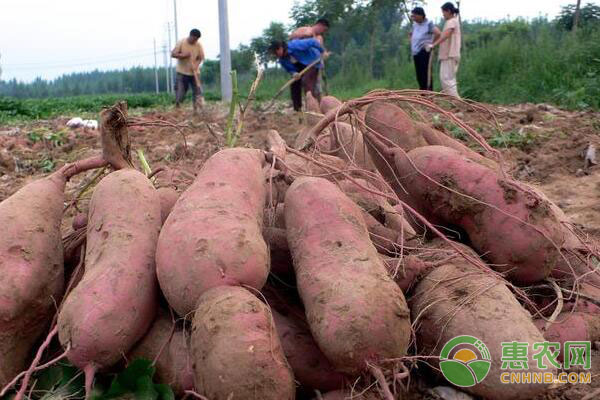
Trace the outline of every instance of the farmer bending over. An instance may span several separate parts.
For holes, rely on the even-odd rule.
[[[329,21],[325,18],[321,18],[312,26],[306,26],[300,27],[293,31],[289,38],[290,40],[312,38],[318,40],[324,50],[322,56],[323,60],[329,56],[329,52],[325,49],[324,42],[324,34],[328,32],[330,25]],[[324,65],[324,61],[322,60],[319,70],[318,80],[315,89],[320,96],[321,92],[321,82],[324,78],[323,76],[325,67]]]
[[[292,40],[287,43],[280,41],[273,42],[269,48],[269,52],[277,57],[280,63],[284,69],[295,76],[305,69],[310,64],[321,59],[321,56],[324,50],[319,41],[313,38],[307,39],[298,39]],[[294,110],[299,112],[302,108],[302,88],[305,93],[310,92],[320,102],[320,94],[317,89],[317,86],[320,63],[317,63],[304,74],[301,79],[296,80],[291,86],[291,94]]]
[[[178,60],[176,68],[176,81],[175,85],[176,91],[176,107],[179,108],[181,103],[184,99],[189,87],[191,86],[193,97],[193,105],[195,113],[198,106],[204,105],[204,99],[202,95],[202,87],[200,81],[199,67],[205,58],[203,47],[199,41],[201,34],[198,29],[192,29],[188,37],[180,40],[172,51],[171,56]]]

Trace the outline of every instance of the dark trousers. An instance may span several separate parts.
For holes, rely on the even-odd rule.
[[[319,77],[319,69],[313,67],[305,73],[301,79],[294,82],[290,87],[293,106],[295,111],[300,111],[302,108],[302,94],[309,92],[319,101],[321,97],[318,85]],[[297,72],[301,72],[306,66],[297,62],[295,65]]]
[[[431,53],[426,51],[425,49],[422,49],[417,55],[413,56],[415,65],[417,78],[419,85],[420,90],[433,90],[433,80],[431,76],[429,76],[429,64]]]
[[[189,88],[191,87],[193,98],[193,104],[194,108],[196,107],[198,98],[202,95],[202,88],[197,86],[195,81],[194,76],[185,75],[177,72],[176,77],[176,87],[175,85],[176,93],[176,104],[178,107],[180,103],[182,103]]]

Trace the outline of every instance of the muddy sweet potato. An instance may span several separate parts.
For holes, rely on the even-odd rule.
[[[191,352],[189,344],[189,335],[180,328],[175,328],[168,310],[160,309],[153,324],[145,335],[128,354],[127,358],[131,360],[142,358],[151,361],[156,360],[155,382],[170,385],[176,396],[182,396],[185,390],[194,390],[194,378]],[[156,358],[161,350],[160,357]]]
[[[459,152],[478,162],[495,169],[497,168],[497,164],[493,161],[481,155],[463,144],[459,141],[437,130],[422,122],[413,121],[408,114],[399,107],[393,104],[381,101],[378,101],[371,104],[367,109],[365,121],[368,127],[407,152],[419,147],[430,145],[439,145],[453,148]]]
[[[394,153],[397,173],[402,176],[401,183],[409,191],[413,206],[431,221],[436,220],[441,224],[457,226],[465,230],[474,249],[485,256],[495,270],[508,274],[509,279],[522,284],[527,284],[545,279],[553,269],[562,264],[564,260],[559,250],[564,246],[570,246],[574,239],[561,223],[567,219],[558,208],[533,188],[512,180],[489,168],[472,160],[453,149],[440,146],[428,146],[412,150],[406,155],[400,152]]]
[[[295,399],[295,387],[293,374],[285,358],[269,308],[245,288],[231,286],[220,286],[209,290],[201,296],[193,321],[191,343],[194,365],[196,389],[201,394],[212,400],[244,399],[291,400]]]
[[[458,336],[468,335],[476,338],[484,343],[489,351],[488,356],[473,344],[456,347],[471,355],[462,364],[475,360],[492,359],[487,377],[473,386],[463,388],[463,390],[486,399],[531,399],[547,390],[547,385],[534,383],[529,384],[511,385],[500,383],[503,350],[501,342],[525,342],[531,344],[545,340],[532,322],[531,317],[518,302],[505,284],[491,273],[473,265],[458,257],[434,269],[424,277],[416,287],[410,301],[411,312],[416,329],[416,346],[418,354],[425,356],[440,356],[442,349],[448,341]],[[545,370],[538,369],[535,360],[528,358],[528,372],[554,372],[553,367]],[[448,355],[449,359],[454,360],[456,351],[452,350]]]
[[[367,126],[389,141],[406,151],[409,151],[415,148],[425,146],[429,144],[421,134],[417,130],[413,121],[407,113],[399,107],[393,104],[381,101],[376,101],[369,106],[366,111],[365,122]]]
[[[158,194],[160,199],[161,211],[161,223],[164,223],[172,210],[179,197],[178,192],[173,189],[169,187],[163,187],[156,190]]]
[[[161,230],[156,255],[158,281],[166,299],[179,315],[184,316],[195,310],[199,297],[209,288],[224,285],[248,285],[260,290],[266,281],[269,271],[269,253],[262,235],[263,209],[267,190],[262,167],[265,159],[259,150],[235,148],[220,151],[206,161],[193,184],[182,194]]]
[[[272,310],[273,317],[285,356],[292,369],[295,378],[304,388],[326,391],[334,390],[344,387],[345,378],[343,374],[337,373],[332,365],[318,347],[311,334],[307,323],[294,317],[293,315],[283,315],[276,311]]]
[[[560,361],[564,361],[564,344],[568,341],[590,341],[592,344],[600,340],[600,315],[582,312],[564,312],[559,314],[555,321],[549,325],[548,329],[546,330],[547,321],[540,319],[534,321],[536,326],[540,329],[545,339],[550,342],[556,342],[561,344],[560,349],[561,351],[558,358]]]
[[[160,202],[157,192],[144,174],[129,168],[108,174],[95,188],[90,204],[87,231],[86,266],[83,278],[71,293],[66,298],[58,318],[59,340],[64,347],[71,346],[67,356],[71,362],[84,370],[89,381],[96,370],[108,367],[119,361],[144,334],[154,319],[157,306],[158,291],[154,258],[160,225]]]
[[[342,102],[335,97],[333,96],[325,96],[321,98],[320,106],[320,110],[322,114],[325,114],[332,110],[337,108],[342,105]]]
[[[436,129],[431,127],[424,123],[419,122],[415,122],[415,127],[417,134],[423,137],[426,141],[428,145],[437,145],[449,147],[454,149],[473,160],[494,169],[498,169],[497,163],[489,158],[485,157],[466,146],[459,141],[451,137]]]
[[[64,288],[63,253],[61,226],[65,198],[64,193],[66,182],[72,176],[87,169],[101,167],[107,164],[100,158],[67,165],[46,178],[31,182],[0,203],[0,225],[4,231],[0,238],[0,387],[4,387],[11,379],[24,369],[33,346],[44,332],[56,310],[56,301],[62,297]]]
[[[359,208],[332,183],[320,178],[300,178],[295,180],[286,194],[285,207],[286,231],[296,274],[298,290],[305,306],[308,323],[319,347],[340,372],[352,375],[358,374],[367,368],[367,362],[377,363],[379,359],[401,357],[406,351],[410,336],[410,324],[408,310],[401,290],[391,279],[369,238],[367,229]]]
[[[352,125],[342,122],[334,122],[329,127],[331,134],[330,144],[332,152],[338,157],[363,169],[373,171],[377,170],[365,146],[362,134],[358,129],[353,129]]]

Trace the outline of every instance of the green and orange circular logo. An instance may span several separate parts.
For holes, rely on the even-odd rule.
[[[443,348],[440,355],[440,366],[443,376],[451,383],[460,387],[470,387],[479,383],[485,379],[489,372],[491,365],[491,355],[486,345],[480,340],[472,336],[465,335],[463,336],[458,336],[448,341]]]

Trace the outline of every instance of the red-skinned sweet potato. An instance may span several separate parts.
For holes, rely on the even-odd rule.
[[[129,353],[127,359],[132,360],[141,358],[152,361],[156,360],[155,382],[170,385],[176,396],[182,396],[185,390],[194,390],[194,377],[191,350],[189,344],[189,335],[181,329],[175,327],[168,310],[160,309],[153,324],[145,335]],[[161,350],[160,357],[156,358]]]
[[[324,96],[321,100],[320,105],[320,109],[322,114],[325,114],[332,110],[337,108],[342,105],[342,102],[335,97],[333,96]]]
[[[418,354],[425,356],[439,356],[444,345],[450,340],[458,336],[466,335],[475,337],[485,344],[491,356],[491,367],[486,378],[473,386],[461,389],[478,396],[491,400],[528,399],[533,398],[547,390],[549,386],[542,384],[532,384],[509,385],[500,382],[503,351],[501,343],[517,341],[531,344],[544,341],[542,336],[531,320],[531,316],[522,308],[506,285],[491,273],[474,266],[459,257],[434,269],[424,277],[416,287],[410,301],[411,312],[416,328],[416,345]],[[538,369],[536,361],[529,357],[528,372],[554,372],[553,367],[545,370]],[[479,359],[487,359],[476,346],[460,346],[474,354],[481,353]],[[448,355],[454,358],[454,352]]]
[[[15,376],[24,369],[32,347],[44,332],[56,310],[56,300],[62,297],[64,288],[63,249],[60,229],[65,198],[64,193],[66,183],[74,175],[89,169],[102,167],[106,164],[101,157],[66,165],[48,177],[31,182],[0,203],[0,225],[5,230],[0,238],[0,386],[4,386]]]
[[[0,225],[4,230],[0,240],[0,387],[4,386],[15,376],[24,369],[33,346],[43,333],[55,312],[56,300],[62,298],[64,287],[63,250],[61,232],[61,224],[65,198],[64,193],[66,182],[74,175],[89,169],[101,167],[106,164],[101,157],[66,165],[46,178],[31,182],[0,203]]]
[[[164,223],[172,210],[179,197],[179,193],[172,188],[168,187],[163,187],[156,190],[158,194],[160,199],[161,211],[161,223]]]
[[[259,150],[236,148],[220,151],[205,162],[193,184],[182,194],[161,230],[156,256],[158,281],[166,299],[179,315],[184,316],[195,310],[199,297],[208,289],[223,285],[248,285],[260,290],[266,281],[269,270],[269,253],[262,235],[263,209],[267,190],[262,169],[264,158]]]
[[[368,232],[359,208],[332,183],[320,178],[299,178],[291,186],[286,195],[285,214],[288,241],[293,258],[299,292],[305,306],[308,322],[319,347],[340,372],[353,375],[365,370],[368,362],[376,362],[383,358],[401,357],[406,351],[410,335],[410,324],[407,307],[402,292],[389,276],[368,236]]]
[[[292,369],[295,378],[300,384],[306,388],[327,391],[338,389],[344,387],[345,376],[337,372],[318,347],[311,334],[307,323],[298,319],[291,315],[283,315],[276,311],[272,310],[273,317],[285,356]]]
[[[466,146],[459,141],[431,127],[424,123],[415,122],[415,127],[417,134],[423,137],[426,141],[428,145],[437,145],[449,147],[454,149],[473,160],[494,169],[498,168],[497,162],[485,157]]]
[[[565,261],[558,249],[573,242],[573,236],[561,226],[566,219],[559,209],[534,189],[512,180],[485,166],[475,162],[453,149],[440,146],[428,146],[415,149],[406,155],[395,151],[397,173],[402,175],[401,183],[409,191],[413,206],[429,219],[461,227],[466,231],[474,249],[485,256],[496,270],[507,273],[509,278],[518,283],[527,284],[542,280],[550,274],[551,270]]]
[[[560,349],[561,350],[558,359],[564,361],[564,344],[568,341],[589,341],[593,343],[600,340],[600,315],[581,312],[567,312],[560,313],[555,321],[549,325],[548,329],[546,330],[547,321],[542,319],[534,320],[535,324],[542,333],[545,339],[550,342],[557,342],[561,344]]]
[[[292,372],[285,358],[272,316],[267,306],[246,289],[232,286],[220,286],[209,290],[201,296],[193,321],[193,329],[191,342],[194,364],[196,390],[211,400],[243,399],[293,400],[295,396],[295,386]]]
[[[144,335],[155,316],[158,294],[154,258],[160,225],[160,202],[157,192],[144,174],[129,168],[110,173],[95,188],[90,205],[87,231],[86,266],[83,278],[66,299],[58,316],[59,340],[64,347],[71,346],[67,356],[71,362],[85,371],[88,383],[96,370],[112,366]]]
[[[331,134],[331,138],[330,142],[331,150],[337,156],[342,159],[355,164],[359,167],[371,171],[376,171],[375,166],[365,146],[362,134],[358,129],[353,129],[352,125],[342,122],[334,122],[329,127]]]

